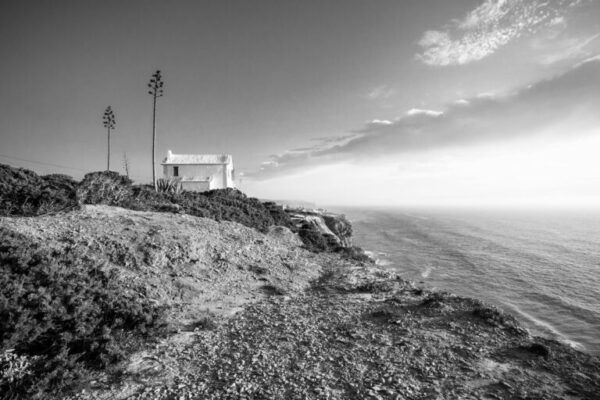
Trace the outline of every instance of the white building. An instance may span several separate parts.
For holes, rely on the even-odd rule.
[[[170,149],[167,156],[162,163],[163,167],[163,174],[165,179],[169,179],[174,178],[180,181],[184,190],[193,191],[204,191],[223,188],[234,187],[234,174],[232,156],[225,154],[220,155],[210,154],[173,154]]]

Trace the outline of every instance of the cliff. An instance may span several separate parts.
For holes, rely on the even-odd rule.
[[[373,264],[345,258],[341,254],[308,252],[299,236],[286,227],[272,226],[262,232],[235,222],[214,220],[182,214],[130,210],[98,204],[69,212],[28,218],[10,217],[0,218],[2,268],[22,277],[3,282],[2,294],[6,299],[16,290],[25,290],[23,307],[31,307],[33,297],[67,313],[60,327],[66,329],[71,319],[89,320],[94,316],[87,312],[71,313],[99,297],[64,296],[65,287],[72,293],[78,279],[87,279],[80,289],[95,285],[116,288],[106,301],[107,313],[96,321],[110,320],[111,309],[122,303],[127,309],[160,310],[166,329],[153,335],[153,321],[146,321],[140,329],[132,330],[133,322],[100,331],[98,344],[113,337],[103,356],[119,345],[123,356],[105,364],[91,363],[76,345],[67,346],[56,356],[76,355],[64,369],[73,364],[81,374],[67,386],[56,386],[56,378],[66,382],[66,375],[51,375],[43,393],[37,391],[38,398],[110,399],[364,399],[441,399],[466,398],[515,399],[597,399],[600,392],[600,360],[556,342],[529,335],[512,317],[479,301],[418,288],[395,274]],[[54,361],[41,349],[27,348],[41,329],[67,344],[68,335],[75,336],[82,325],[75,324],[70,334],[43,320],[16,337],[9,335],[33,320],[19,320],[18,309],[11,309],[10,318],[2,318],[3,345],[0,368],[5,397],[17,398],[23,382],[32,384],[45,377]],[[351,227],[341,218],[318,213],[290,214],[297,224],[314,224],[324,233],[340,238],[336,245],[347,246]],[[74,261],[80,260],[62,272],[68,278],[60,280],[51,267]],[[34,271],[36,285],[27,286],[25,278]],[[132,337],[144,339],[136,347],[129,346]],[[52,282],[61,282],[60,290],[52,292]],[[19,354],[9,351],[16,343]],[[31,376],[32,368],[38,368],[38,375]],[[41,257],[37,250],[48,249]]]
[[[340,249],[352,247],[352,227],[350,223],[344,215],[332,213],[322,210],[286,208],[285,210],[294,226],[302,238],[311,238],[310,234],[305,232],[315,233],[321,236],[323,244],[321,250],[331,250],[335,251]]]

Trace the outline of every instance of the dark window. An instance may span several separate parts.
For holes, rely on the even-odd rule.
[[[179,175],[179,168],[178,166],[174,166],[173,169],[173,175],[174,177],[178,177]]]

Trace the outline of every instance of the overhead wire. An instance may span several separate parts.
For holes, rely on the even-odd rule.
[[[58,164],[38,161],[31,160],[19,157],[11,156],[0,154],[0,157],[19,161],[48,166],[67,169],[77,171],[86,172],[91,172],[90,170],[62,165]],[[149,177],[137,175],[130,175],[130,176],[143,179],[148,179]]]
[[[0,157],[16,160],[26,162],[43,165],[51,166],[68,169],[80,171],[87,171],[87,170],[79,168],[71,167],[58,164],[42,162],[38,161],[30,160],[23,158],[1,154],[0,153]]]

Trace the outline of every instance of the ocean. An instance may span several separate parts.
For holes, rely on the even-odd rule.
[[[345,208],[340,210],[351,220],[354,230],[354,244],[371,252],[378,263],[399,272],[404,278],[426,287],[444,290],[460,295],[482,299],[503,309],[517,317],[532,334],[553,338],[590,353],[600,354],[600,212],[485,211],[373,209]]]

